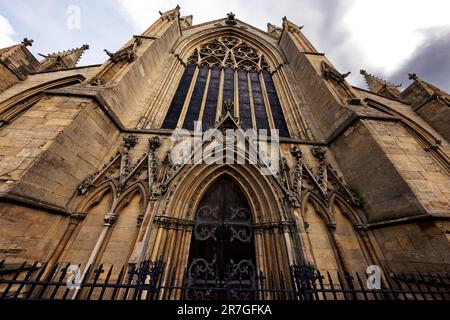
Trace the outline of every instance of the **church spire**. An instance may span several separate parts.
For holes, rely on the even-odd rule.
[[[84,52],[89,49],[89,45],[85,44],[80,47],[60,52],[49,54],[51,55],[45,55],[39,54],[45,58],[41,63],[40,71],[46,71],[61,70],[65,69],[74,68],[77,64]]]
[[[364,77],[367,84],[371,92],[385,96],[389,98],[398,99],[401,93],[398,89],[401,85],[396,85],[386,80],[384,80],[374,75],[368,73],[364,70],[359,71]]]

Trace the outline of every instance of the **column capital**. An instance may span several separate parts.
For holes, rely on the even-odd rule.
[[[117,221],[118,215],[117,213],[111,212],[109,213],[107,213],[104,218],[104,226],[108,226],[109,227],[113,226],[116,221]]]
[[[86,218],[87,214],[83,212],[75,211],[70,214],[70,224],[75,224],[77,225]]]

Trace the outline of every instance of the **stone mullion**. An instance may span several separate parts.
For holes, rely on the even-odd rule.
[[[133,246],[129,252],[127,257],[125,261],[125,265],[128,265],[133,262],[132,261],[135,247],[139,240],[139,235],[141,230],[142,224],[139,223],[139,220],[136,227],[135,233],[133,237],[133,243],[132,241]]]
[[[379,264],[374,256],[372,252],[370,252],[370,248],[367,245],[366,239],[367,233],[365,226],[357,225],[353,225],[353,231],[365,260],[368,265],[373,264]]]
[[[256,250],[257,262],[259,268],[264,274],[267,270],[264,258],[265,254],[264,255],[264,250],[263,246],[261,242],[261,238],[262,230],[255,230],[255,246]],[[256,271],[259,272],[259,270]]]
[[[276,129],[276,128],[273,117],[272,111],[269,100],[265,83],[262,72],[259,72],[258,75],[262,93],[267,116],[268,117],[269,127],[272,130]]]
[[[238,72],[236,68],[234,71],[234,116],[240,119],[239,114],[239,87]]]
[[[198,122],[197,126],[197,130],[202,130],[202,125],[203,117],[205,109],[207,99],[208,95],[209,88],[211,77],[212,70],[211,67],[208,71],[207,79],[204,91],[203,97],[199,114]]]
[[[375,263],[379,264],[379,266],[383,268],[383,273],[388,273],[392,272],[391,269],[388,264],[387,260],[384,256],[383,252],[380,249],[377,241],[375,235],[374,235],[372,230],[368,229],[364,235],[362,236],[368,250],[375,259],[374,260]]]
[[[220,75],[219,94],[217,100],[216,123],[219,120],[222,115],[223,96],[223,92],[225,79],[225,69],[223,68],[222,67],[220,71]]]
[[[166,252],[167,244],[169,238],[171,234],[172,229],[168,226],[167,225],[163,225],[162,230],[162,235],[160,243],[158,250],[158,254],[155,258],[155,260],[161,259],[164,263],[165,262],[164,260],[166,256]]]
[[[251,73],[247,72],[248,90],[250,103],[250,107],[252,119],[252,122],[253,130],[257,131],[257,126],[255,110],[254,103],[252,88],[250,74]]]
[[[198,78],[199,72],[200,70],[198,66],[196,66],[187,95],[186,96],[185,100],[180,116],[179,120],[177,124],[177,128],[182,128],[190,103],[195,86]]]
[[[293,244],[289,230],[289,226],[285,226],[283,232],[282,230],[282,235],[284,239],[285,247],[285,249],[287,253],[289,265],[288,267],[292,265],[296,264],[295,257],[294,249]]]
[[[141,259],[139,262],[147,259],[151,259],[153,252],[154,246],[156,242],[159,226],[156,225],[151,222],[151,225],[148,226],[149,231],[149,237],[148,242],[146,248],[144,243],[143,247]]]
[[[277,228],[271,228],[269,232],[270,236],[270,244],[272,252],[272,254],[274,262],[274,268],[275,272],[273,274],[274,283],[276,288],[279,288],[281,284],[281,280],[279,276],[279,271],[283,270],[283,267],[281,262],[280,253],[278,234],[278,232]]]
[[[151,253],[147,252],[150,244],[153,244],[155,237],[156,230],[154,230],[155,226],[153,223],[154,216],[157,206],[155,201],[149,201],[145,210],[143,217],[142,223],[139,230],[140,235],[138,237],[133,250],[133,254],[131,255],[129,263],[132,264],[138,264],[145,260],[149,255]]]

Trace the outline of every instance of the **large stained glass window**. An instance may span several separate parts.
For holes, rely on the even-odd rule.
[[[243,129],[278,129],[281,136],[288,137],[289,132],[268,64],[263,55],[240,39],[233,37],[222,37],[202,45],[194,51],[190,58],[168,111],[162,127],[166,129],[174,129],[178,126],[188,130],[194,130],[195,121],[200,121],[202,130],[206,130],[212,127],[220,117],[225,115],[224,101],[231,101],[237,104],[232,112],[238,119]],[[184,114],[181,122],[179,118]],[[274,128],[269,124],[274,123]]]

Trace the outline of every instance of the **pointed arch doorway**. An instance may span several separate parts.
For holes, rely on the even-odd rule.
[[[252,298],[251,294],[256,284],[255,246],[254,242],[252,213],[247,200],[242,191],[230,177],[224,175],[210,186],[201,200],[197,209],[190,247],[186,278],[188,289],[186,293],[186,299],[235,299]]]

